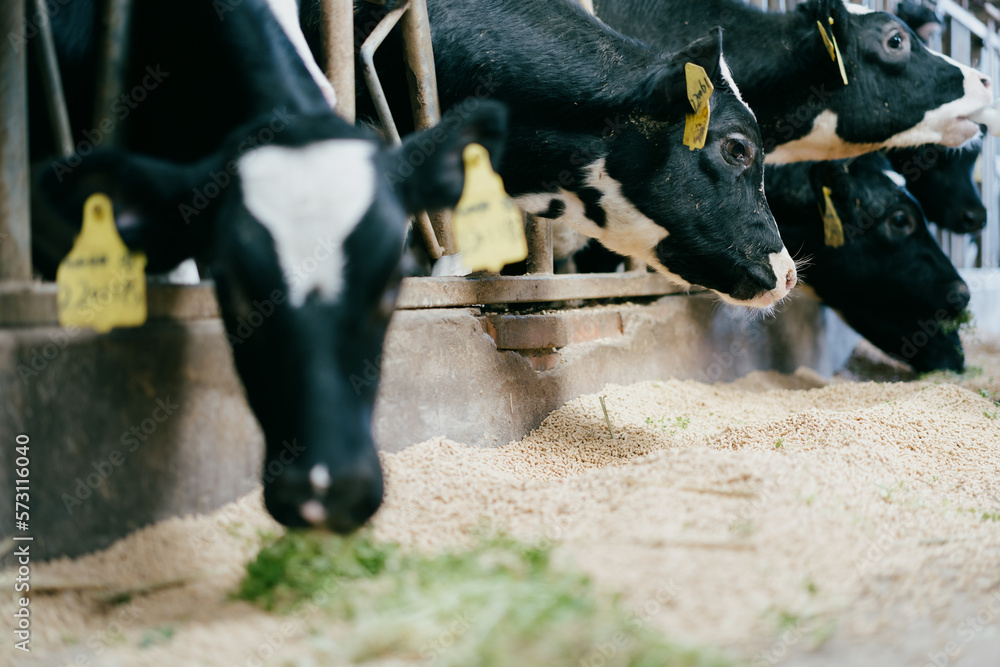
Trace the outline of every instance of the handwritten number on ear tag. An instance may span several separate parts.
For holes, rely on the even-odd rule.
[[[506,264],[523,260],[527,257],[528,251],[521,212],[504,190],[501,178],[492,169],[487,150],[479,144],[469,144],[464,150],[465,181],[463,191],[455,212],[453,220],[456,243],[463,263],[472,270],[486,270],[497,272]]]
[[[838,65],[839,71],[845,86],[848,85],[848,81],[844,64],[835,36],[831,30],[828,34],[827,30],[820,21],[816,21],[825,47],[832,60]],[[831,27],[834,22],[832,16],[828,20]]]
[[[821,212],[824,226],[824,237],[825,245],[829,247],[836,248],[842,247],[845,243],[843,226],[831,199],[832,189],[823,185],[824,204],[824,208]]]
[[[59,265],[56,278],[58,289],[57,307],[60,325],[90,328],[100,333],[105,333],[115,327],[135,327],[145,323],[147,316],[145,269],[146,259],[144,254],[130,252],[122,240],[115,225],[111,201],[106,195],[98,193],[89,197],[84,206],[82,229],[70,252]]]
[[[693,112],[686,115],[683,142],[691,150],[704,148],[710,119],[710,101],[714,88],[704,68],[691,62],[685,64],[685,72],[687,91],[687,96]]]

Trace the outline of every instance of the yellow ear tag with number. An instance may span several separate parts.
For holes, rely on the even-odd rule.
[[[848,85],[848,81],[844,64],[835,36],[832,32],[828,33],[826,29],[819,20],[817,23],[823,42],[831,58],[838,66],[844,85]],[[828,20],[831,26],[835,23],[831,16]]]
[[[115,225],[111,201],[106,195],[98,193],[89,197],[84,206],[82,229],[71,251],[60,264],[57,272],[58,296],[57,305],[60,325],[90,328],[103,334],[115,327],[141,326],[147,319],[145,268],[147,259],[143,253],[131,253],[122,240]]]
[[[521,212],[504,190],[501,178],[492,169],[487,151],[482,145],[472,143],[464,149],[465,181],[463,191],[453,217],[454,231],[457,245],[463,264],[473,270],[486,270],[497,272],[506,264],[523,260],[527,257],[528,251]]]
[[[685,64],[685,73],[688,99],[694,113],[690,113],[686,115],[683,143],[691,150],[704,148],[710,119],[710,101],[714,88],[704,68],[691,62]]]
[[[834,248],[842,247],[845,243],[843,226],[831,199],[832,189],[826,186],[822,187],[825,205],[825,209],[821,211],[824,227],[824,241],[826,246]]]

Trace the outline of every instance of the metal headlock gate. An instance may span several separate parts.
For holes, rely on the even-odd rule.
[[[17,1],[0,3],[0,35],[7,43],[0,50],[0,304],[0,324],[28,324],[54,321],[55,285],[32,285],[28,168],[26,48],[38,48],[45,73],[46,91],[57,146],[64,155],[73,151],[43,0],[29,0],[28,7]],[[526,220],[529,248],[528,274],[523,276],[406,278],[397,304],[401,309],[656,296],[683,292],[663,276],[647,271],[645,266],[629,261],[625,273],[560,275],[553,274],[551,222],[530,217]],[[403,32],[416,128],[423,129],[441,120],[425,0],[410,0],[388,14],[360,48],[365,78],[392,139],[399,141],[374,68],[374,52],[398,22]],[[961,62],[977,66],[996,81],[1000,78],[1000,37],[996,34],[1000,14],[990,6],[986,24],[952,0],[938,0],[932,5],[944,19],[943,43],[932,45]],[[1000,180],[996,140],[990,136],[984,142],[982,164],[982,194],[988,210],[988,228],[978,237],[938,233],[941,244],[959,268],[997,268],[1000,264]],[[322,0],[330,78],[338,95],[338,113],[354,120],[354,26],[351,0]],[[123,65],[127,56],[127,24],[132,0],[107,0],[101,70],[96,83],[98,116],[104,102],[115,98],[120,90]],[[425,214],[417,217],[416,228],[433,258],[455,252],[448,216],[429,217]],[[174,287],[170,298],[162,298],[162,309],[185,307],[204,309],[210,288],[204,285],[192,288]],[[895,11],[896,0],[867,0],[872,9]],[[768,8],[783,12],[794,6],[793,0],[770,0]],[[151,318],[159,311],[155,289],[151,291]],[[19,39],[30,28],[38,33],[29,40]],[[34,296],[41,297],[44,303],[31,304]]]

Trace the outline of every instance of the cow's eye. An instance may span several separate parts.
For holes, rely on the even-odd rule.
[[[915,223],[911,215],[907,212],[903,210],[898,210],[891,213],[887,219],[890,229],[894,232],[901,234],[908,234],[915,228]]]
[[[753,161],[753,149],[751,145],[741,138],[733,137],[729,137],[722,143],[722,153],[724,158],[730,163],[735,166],[746,167]]]
[[[897,31],[892,33],[889,37],[887,41],[887,45],[890,49],[894,50],[898,50],[903,47],[904,41],[902,34]]]

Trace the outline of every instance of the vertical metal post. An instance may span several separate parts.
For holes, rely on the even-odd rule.
[[[407,11],[400,21],[404,42],[404,53],[410,90],[414,124],[417,129],[426,129],[439,123],[441,118],[430,28],[426,0],[411,0]],[[457,250],[452,227],[451,214],[445,210],[430,216],[436,237],[445,254],[453,254]]]
[[[324,46],[327,57],[327,67],[326,76],[335,90],[337,102],[336,112],[350,123],[355,123],[355,81],[353,3],[349,0],[321,0]]]
[[[528,248],[527,269],[528,274],[552,274],[554,270],[553,245],[552,238],[552,223],[548,219],[527,215],[525,228]]]
[[[132,0],[107,0],[103,17],[103,25],[104,33],[100,56],[101,63],[96,84],[94,116],[94,127],[100,129],[105,135],[103,146],[113,146],[121,142],[117,131],[117,120],[112,110],[114,103],[122,96],[126,66],[129,52],[129,28],[131,20]]]
[[[74,153],[74,147],[62,81],[48,11],[45,0],[34,0],[34,13],[39,22],[35,46],[41,66],[41,78],[55,146],[61,157],[68,157]]]
[[[951,24],[950,57],[962,64],[971,66],[972,57],[971,52],[972,47],[970,30],[958,21],[952,20]],[[952,262],[956,268],[968,268],[969,263],[967,257],[969,246],[971,242],[968,236],[951,233],[946,233],[948,240],[948,245],[946,249]]]
[[[996,166],[997,150],[997,139],[987,134],[983,139],[982,162],[982,198],[987,208],[987,225],[980,238],[981,250],[981,268],[1000,268],[1000,195],[1000,190]],[[983,71],[990,76],[996,86],[1000,73],[1000,40],[997,35],[997,24],[991,15],[988,21],[988,29],[982,52]]]
[[[27,124],[26,39],[24,33],[24,2],[20,0],[8,0],[0,4],[0,34],[6,43],[0,47],[0,280],[30,280],[32,276],[29,202]]]

